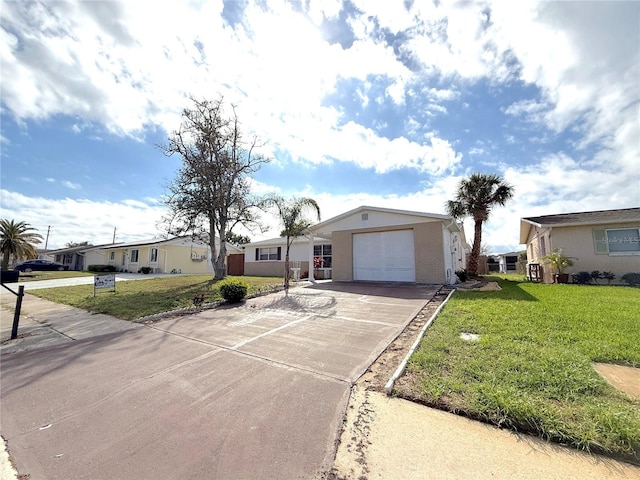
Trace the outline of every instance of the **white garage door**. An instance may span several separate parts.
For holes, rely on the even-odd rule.
[[[412,229],[395,231],[354,234],[353,239],[353,258],[354,280],[371,281],[384,281],[415,282],[414,238]]]

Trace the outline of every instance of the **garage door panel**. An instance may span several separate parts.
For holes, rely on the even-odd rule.
[[[398,230],[400,231],[377,232],[358,234],[353,235],[353,258],[354,280],[415,282],[414,238],[412,230]]]

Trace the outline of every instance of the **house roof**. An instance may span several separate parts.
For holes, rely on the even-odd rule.
[[[369,206],[361,206],[354,209],[309,227],[311,231],[319,232],[326,227],[343,219],[365,211],[369,211],[392,214],[415,216],[418,217],[453,221],[452,217],[448,215],[430,213],[395,209]]]
[[[617,223],[632,222],[640,222],[640,208],[628,208],[626,209],[606,210],[570,213],[532,217],[525,217],[521,219],[520,238],[520,243],[526,243],[531,226],[544,227],[562,227],[592,225]]]

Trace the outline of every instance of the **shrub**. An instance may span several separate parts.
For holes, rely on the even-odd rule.
[[[229,303],[237,303],[243,300],[247,293],[248,285],[244,282],[237,279],[228,278],[218,282],[217,287],[221,296]]]
[[[592,278],[592,274],[586,271],[582,271],[577,273],[572,274],[572,277],[573,283],[582,284],[586,284],[590,283]]]
[[[630,285],[634,286],[636,285],[640,285],[640,273],[626,273],[621,277],[621,281],[622,280]]]
[[[607,280],[608,282],[609,285],[610,283],[610,282],[616,278],[616,277],[615,273],[608,271],[606,271],[602,273],[602,278]]]
[[[590,273],[592,280],[593,278],[594,283],[597,283],[597,280],[601,278],[605,278],[601,275],[601,272],[597,270],[595,270]]]
[[[138,273],[149,274],[153,270],[152,267],[146,266],[144,266],[139,269]]]
[[[456,275],[460,281],[460,282],[464,283],[468,278],[468,274],[466,270],[467,269],[456,270],[455,273]]]
[[[116,268],[114,265],[92,264],[87,267],[88,272],[116,272]]]

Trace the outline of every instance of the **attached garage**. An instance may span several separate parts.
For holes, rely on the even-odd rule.
[[[358,281],[416,282],[415,267],[414,242],[414,230],[398,230],[396,231],[389,231],[353,234],[353,279]]]
[[[332,244],[332,280],[337,281],[365,281],[437,283],[456,283],[455,271],[466,266],[465,254],[468,249],[462,228],[452,217],[445,215],[363,206],[313,226],[309,230],[314,236]],[[308,251],[313,252],[313,244]]]

